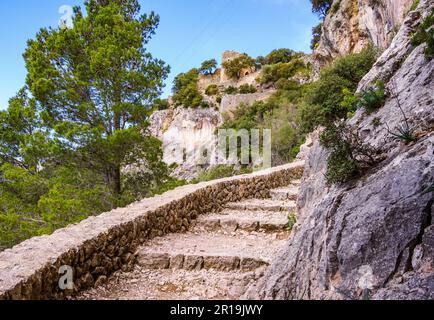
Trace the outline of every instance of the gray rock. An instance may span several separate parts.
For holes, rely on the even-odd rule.
[[[361,110],[347,123],[364,136],[364,141],[382,150],[386,159],[356,181],[340,186],[327,186],[324,176],[327,168],[328,152],[320,146],[317,132],[309,149],[298,203],[299,211],[299,226],[281,256],[275,261],[264,277],[249,289],[246,298],[277,299],[362,299],[362,283],[367,279],[373,299],[432,299],[434,292],[432,206],[433,194],[423,194],[424,189],[434,181],[434,60],[428,61],[423,55],[424,45],[410,51],[408,46],[410,34],[409,25],[414,29],[420,22],[426,11],[434,5],[431,1],[421,1],[418,13],[412,11],[391,46],[379,60],[392,64],[396,52],[403,52],[405,56],[397,68],[387,76],[387,86],[397,94],[400,104],[411,126],[417,130],[418,142],[407,145],[394,138],[386,129],[387,124],[392,131],[403,122],[403,116],[398,107],[397,99],[389,98],[384,107],[374,114],[368,115]],[[381,62],[377,64],[361,83],[360,89],[382,73]],[[374,118],[380,119],[382,125],[376,128],[371,124]]]

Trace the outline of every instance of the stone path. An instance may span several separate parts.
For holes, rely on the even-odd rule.
[[[131,272],[126,273],[119,271],[96,288],[86,291],[76,298],[80,300],[197,300],[201,299],[236,300],[244,294],[249,285],[258,279],[283,247],[289,237],[288,226],[288,214],[295,212],[300,181],[293,181],[289,187],[273,190],[271,194],[272,198],[264,200],[256,199],[228,204],[223,212],[199,217],[191,231],[184,234],[172,234],[151,240],[139,249],[136,268]]]

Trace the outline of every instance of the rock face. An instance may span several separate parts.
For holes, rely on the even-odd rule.
[[[196,177],[204,169],[215,164],[215,160],[217,156],[215,148],[212,147],[208,155],[209,159],[206,164],[201,164],[196,157],[198,152],[209,146],[214,146],[216,141],[215,131],[222,122],[221,114],[216,110],[209,108],[197,108],[197,109],[178,107],[180,108],[157,111],[151,116],[150,123],[151,134],[163,141],[164,160],[168,165],[175,164],[179,165],[173,174],[180,179],[190,180]]]
[[[223,113],[233,112],[242,104],[248,106],[252,105],[254,102],[267,100],[272,94],[276,92],[275,90],[268,90],[266,91],[249,94],[223,95],[220,110]]]
[[[346,55],[353,52],[360,52],[367,44],[372,43],[385,50],[390,44],[413,2],[413,0],[385,0],[381,1],[367,0],[335,0],[330,14],[326,17],[323,27],[323,33],[318,47],[315,51],[316,59],[324,63],[329,62],[338,57]]]
[[[327,186],[324,175],[327,169],[328,152],[318,142],[318,132],[312,136],[311,146],[307,154],[305,171],[298,204],[299,210],[299,219],[296,231],[284,251],[262,279],[249,290],[248,298],[277,299],[362,299],[363,289],[369,288],[371,299],[434,299],[434,229],[432,223],[434,195],[423,191],[434,182],[434,60],[428,61],[424,55],[424,45],[413,49],[409,44],[409,36],[434,4],[429,0],[422,0],[416,12],[410,13],[390,48],[384,52],[370,73],[361,81],[360,90],[364,89],[374,80],[380,78],[386,81],[388,89],[398,95],[395,99],[392,95],[378,112],[368,115],[361,110],[348,122],[366,142],[382,150],[385,159],[361,178],[348,184],[339,186]],[[417,142],[405,144],[392,137],[387,127],[393,132],[404,122],[404,113],[411,127],[416,129]]]

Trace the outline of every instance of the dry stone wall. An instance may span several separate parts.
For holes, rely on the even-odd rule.
[[[287,165],[251,174],[194,185],[185,186],[156,197],[143,200],[132,205],[90,218],[80,223],[57,231],[53,235],[33,238],[11,249],[0,253],[0,300],[17,299],[63,299],[90,287],[99,285],[109,275],[118,270],[128,271],[133,269],[136,259],[136,249],[148,239],[170,233],[181,232],[188,230],[192,221],[200,215],[220,211],[226,203],[252,198],[269,198],[271,189],[287,185],[291,180],[300,178],[303,173],[303,161]],[[62,266],[69,266],[73,268],[74,290],[62,291],[58,285],[60,277],[59,271]]]

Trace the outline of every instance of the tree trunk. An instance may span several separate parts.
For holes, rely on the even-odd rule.
[[[122,190],[121,189],[121,171],[120,166],[119,166],[114,169],[114,182],[113,180],[114,186],[114,191],[116,195],[120,195]]]
[[[121,171],[120,166],[111,166],[107,171],[107,182],[110,187],[110,188],[115,195],[120,195],[122,191],[121,186]]]

